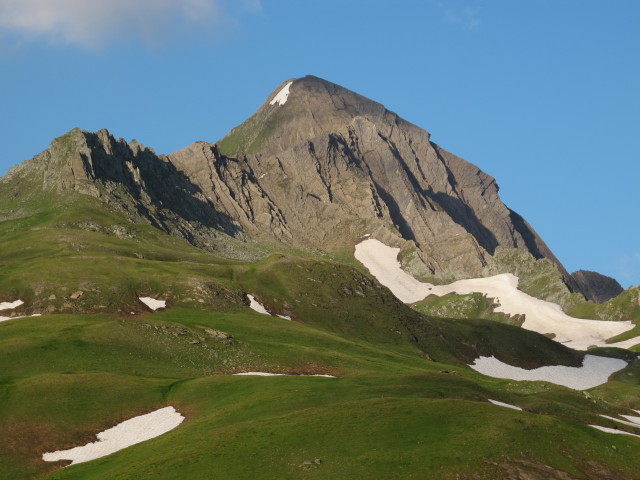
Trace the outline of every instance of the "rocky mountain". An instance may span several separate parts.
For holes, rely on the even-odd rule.
[[[571,274],[572,278],[576,281],[581,291],[587,299],[599,304],[603,303],[621,294],[624,290],[617,280],[592,271],[579,270]]]
[[[267,99],[258,111],[221,141],[218,145],[198,144],[169,156],[170,160],[231,216],[253,237],[274,238],[291,245],[324,248],[350,248],[364,235],[370,234],[399,246],[412,242],[432,274],[451,271],[463,276],[479,274],[498,245],[526,249],[536,258],[550,258],[559,265],[568,283],[573,283],[548,248],[526,221],[501,202],[495,180],[475,166],[448,152],[430,141],[429,133],[404,120],[381,105],[343,88],[315,77],[306,77],[282,83]]]
[[[134,141],[117,140],[105,130],[93,133],[75,129],[54,140],[46,151],[14,168],[0,182],[0,479],[223,478],[426,478],[637,479],[640,363],[637,342],[640,288],[629,288],[607,303],[595,304],[570,291],[563,281],[593,297],[616,292],[601,276],[582,272],[570,277],[528,223],[501,203],[494,179],[430,141],[429,134],[368,99],[320,79],[308,77],[282,83],[253,116],[217,144],[199,142],[170,155],[160,155]],[[444,283],[455,276],[493,277],[460,281],[468,292],[445,285],[423,285],[425,276]],[[155,416],[168,410],[181,420],[168,422]],[[137,423],[151,415],[160,430]],[[539,298],[560,304],[573,319]],[[419,282],[406,276],[409,267],[420,274]],[[402,298],[413,291],[421,301]]]
[[[501,201],[495,179],[473,165],[433,143],[428,132],[404,120],[380,104],[313,75],[281,83],[255,113],[218,143],[198,142],[165,157],[136,143],[115,139],[105,130],[93,134],[76,129],[54,141],[48,150],[10,171],[2,182],[7,189],[13,178],[37,178],[47,191],[62,193],[70,190],[96,197],[135,221],[143,221],[206,250],[228,251],[229,239],[274,242],[292,247],[352,252],[353,245],[369,235],[416,253],[434,280],[480,276],[499,247],[523,250],[536,259],[546,258],[555,264],[569,291],[591,295],[592,287],[571,277],[530,225]]]

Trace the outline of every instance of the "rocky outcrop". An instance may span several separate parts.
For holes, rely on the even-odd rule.
[[[624,290],[617,280],[596,272],[580,270],[570,274],[578,285],[581,292],[587,299],[599,304],[603,303],[621,294]]]
[[[152,150],[133,141],[128,143],[121,139],[117,140],[106,130],[93,133],[75,129],[53,141],[47,150],[8,172],[1,182],[7,185],[24,183],[25,179],[37,179],[44,191],[71,200],[68,192],[75,192],[100,199],[110,208],[124,214],[132,222],[147,222],[157,228],[197,246],[213,251],[217,250],[222,237],[243,238],[242,228],[235,220],[221,211],[180,171],[164,156],[158,156]]]

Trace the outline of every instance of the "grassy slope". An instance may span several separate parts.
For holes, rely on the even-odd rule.
[[[253,264],[222,259],[202,252],[143,225],[130,225],[81,196],[63,204],[48,202],[46,209],[38,199],[10,207],[28,213],[0,224],[0,300],[25,299],[24,314],[51,307],[68,313],[0,322],[0,479],[36,478],[59,467],[40,461],[41,453],[92,441],[95,433],[133,416],[171,403],[187,416],[187,423],[168,434],[97,461],[57,471],[47,478],[295,478],[302,474],[317,478],[456,478],[456,474],[497,479],[511,468],[536,469],[542,463],[584,479],[591,473],[590,460],[620,470],[630,479],[640,465],[633,455],[638,439],[601,433],[583,425],[597,420],[596,412],[612,414],[622,407],[637,407],[637,365],[618,374],[619,380],[593,390],[592,400],[564,388],[538,383],[521,383],[483,377],[462,365],[478,354],[494,354],[506,361],[575,363],[576,356],[538,334],[483,320],[428,319],[396,301],[389,291],[351,267],[318,258],[279,253]],[[240,370],[337,374],[339,379],[302,377],[246,378],[227,375]],[[294,322],[255,313],[245,305],[244,292],[251,292],[274,312],[293,316]],[[143,294],[169,299],[170,310],[148,315],[135,297]],[[487,397],[519,404],[531,413],[517,412],[488,404]],[[233,342],[220,342],[206,333],[208,327],[233,335]],[[322,459],[321,465],[302,466],[304,459]],[[86,228],[87,217],[101,228]],[[76,299],[70,298],[77,289],[84,293]]]
[[[473,472],[484,478],[496,478],[507,458],[529,458],[578,475],[590,459],[630,473],[637,467],[632,452],[637,447],[635,439],[603,434],[584,427],[582,423],[596,420],[592,412],[612,413],[612,408],[601,400],[596,404],[579,393],[546,384],[513,382],[483,377],[470,370],[423,360],[408,345],[384,345],[350,339],[312,326],[261,315],[246,309],[224,313],[175,309],[130,320],[114,316],[59,315],[0,323],[1,372],[5,372],[1,388],[0,444],[5,445],[0,478],[26,478],[52,467],[37,460],[40,453],[92,440],[92,434],[129,417],[170,403],[187,415],[187,422],[171,433],[103,459],[55,472],[50,478],[247,478],[299,478],[304,459],[323,459],[306,473],[316,478],[408,478],[412,475],[448,478]],[[339,379],[304,377],[251,378],[222,375],[242,368],[298,373],[335,373]],[[223,346],[212,340],[191,346],[190,340],[201,335],[205,326],[231,333],[237,343]],[[525,414],[487,404],[490,397],[520,405],[531,412]],[[189,334],[176,336],[170,331],[185,327]]]

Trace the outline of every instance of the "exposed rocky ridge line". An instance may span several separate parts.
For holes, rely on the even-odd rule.
[[[572,278],[576,281],[580,289],[587,299],[599,304],[603,303],[621,294],[624,290],[617,280],[607,276],[591,271],[579,270],[571,274]]]
[[[111,208],[124,214],[132,221],[144,221],[163,231],[207,250],[215,251],[220,244],[219,239],[223,236],[243,238],[244,234],[239,224],[220,210],[180,171],[165,156],[159,155],[134,141],[128,143],[121,139],[117,140],[105,129],[95,133],[75,129],[53,141],[47,150],[21,165],[10,170],[2,181],[7,182],[20,176],[29,176],[40,179],[43,190],[59,194],[70,190],[100,199]]]
[[[98,198],[133,221],[143,221],[199,247],[216,251],[230,238],[283,243],[288,246],[329,250],[351,250],[362,236],[369,234],[388,244],[414,250],[435,282],[483,275],[498,247],[522,249],[536,258],[547,258],[557,266],[570,290],[579,292],[579,287],[528,223],[501,202],[495,179],[473,165],[432,143],[428,132],[400,118],[380,104],[334,84],[314,77],[285,81],[246,122],[232,130],[219,144],[198,142],[167,156],[157,154],[133,141],[116,140],[105,130],[93,134],[76,129],[54,141],[48,150],[10,171],[2,182],[24,175],[32,175],[47,190],[60,193],[70,190]],[[272,102],[285,84],[290,87],[286,102]]]

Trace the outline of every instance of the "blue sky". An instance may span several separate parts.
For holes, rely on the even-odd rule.
[[[97,0],[0,0],[0,172],[44,150],[52,139],[77,126],[87,130],[109,129],[114,135],[153,147],[159,153],[169,153],[198,140],[216,141],[251,114],[282,80],[313,73],[383,103],[406,119],[428,130],[437,144],[475,164],[497,179],[503,201],[530,222],[570,272],[582,268],[614,276],[625,286],[640,284],[640,229],[637,211],[640,204],[640,150],[636,144],[640,127],[640,1],[547,0]]]

